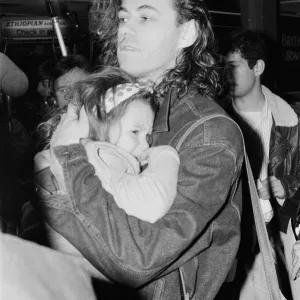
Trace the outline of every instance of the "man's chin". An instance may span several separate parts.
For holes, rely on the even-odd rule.
[[[130,75],[136,78],[142,78],[144,76],[144,72],[142,72],[142,70],[136,66],[136,67],[132,64],[128,63],[130,64],[120,64],[120,68],[124,71],[128,73]]]
[[[150,80],[157,83],[158,81],[162,76],[155,76],[156,72],[152,69],[146,67],[145,68],[146,64],[139,61],[127,60],[128,61],[123,61],[119,62],[119,66],[121,69],[140,81],[146,81]]]

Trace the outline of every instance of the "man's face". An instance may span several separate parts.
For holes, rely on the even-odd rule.
[[[123,0],[119,13],[119,22],[117,54],[120,67],[131,75],[140,79],[149,79],[157,82],[161,81],[161,77],[166,70],[174,67],[177,54],[179,51],[179,44],[182,34],[182,26],[177,25],[176,19],[177,15],[173,7],[172,0]]]
[[[249,67],[247,60],[244,59],[239,52],[235,52],[233,53],[229,53],[227,57],[227,63],[230,63],[233,67],[233,73],[235,84],[234,91],[233,93],[235,97],[239,98],[247,96],[252,90],[255,84],[256,78],[254,70]]]
[[[41,97],[45,97],[49,96],[50,92],[49,79],[44,79],[38,82],[37,91],[41,96]]]
[[[56,93],[58,107],[60,108],[68,104],[70,100],[70,92],[75,83],[86,78],[87,74],[81,70],[79,69],[74,69],[58,78],[55,83],[55,95]]]

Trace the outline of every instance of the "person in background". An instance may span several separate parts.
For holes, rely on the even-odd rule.
[[[0,285],[1,283],[0,296],[1,299],[13,299],[34,300],[45,299],[43,300],[60,299],[75,299],[79,300],[84,299],[97,300],[94,289],[96,283],[87,272],[82,269],[80,264],[64,254],[22,239],[16,236],[0,232]],[[105,285],[100,287],[105,290]]]
[[[292,261],[293,266],[292,275],[292,279],[294,280],[298,279],[298,278],[300,274],[300,240],[297,240],[294,245],[293,248],[293,263]]]
[[[71,97],[70,92],[75,83],[85,78],[90,72],[90,64],[88,60],[83,56],[78,54],[74,55],[71,54],[61,58],[54,66],[51,72],[53,80],[52,84],[53,88],[52,93],[52,97],[53,105],[58,108],[62,108],[68,104]]]
[[[77,81],[85,78],[87,74],[89,74],[91,69],[89,61],[84,56],[77,54],[76,55],[70,54],[57,60],[49,59],[40,64],[37,70],[38,78],[37,92],[42,99],[42,102],[40,114],[39,123],[50,117],[56,110],[64,107],[69,101],[71,95],[67,95]]]
[[[36,91],[39,95],[39,99],[40,99],[39,103],[38,116],[38,123],[39,123],[43,120],[45,115],[47,115],[48,112],[50,108],[51,103],[48,102],[51,98],[51,92],[53,88],[52,86],[53,84],[53,76],[52,71],[54,66],[56,62],[54,59],[47,59],[38,66],[37,70],[38,82],[37,86]]]
[[[284,242],[284,250],[286,261],[287,266],[289,271],[291,287],[292,292],[293,300],[300,300],[300,216],[299,211],[297,215],[291,219],[291,224],[289,224],[289,230],[285,233],[281,233],[281,237]],[[299,193],[297,196],[299,200]]]
[[[215,41],[208,10],[202,1],[158,0],[124,0],[120,1],[95,1],[91,11],[93,20],[104,46],[102,62],[107,65],[117,65],[140,82],[153,81],[160,105],[154,124],[152,146],[169,145],[179,148],[180,164],[175,201],[166,215],[153,224],[128,215],[115,204],[110,193],[105,191],[95,173],[95,169],[89,164],[87,154],[79,138],[88,138],[89,124],[68,111],[58,126],[50,142],[52,164],[61,164],[68,196],[57,193],[43,197],[43,203],[47,208],[47,222],[68,240],[105,276],[117,287],[126,286],[134,290],[144,299],[196,299],[209,300],[215,298],[234,261],[240,241],[241,198],[240,178],[243,155],[243,144],[240,129],[214,100],[220,89],[218,69],[215,58]],[[218,113],[222,115],[209,120],[198,126],[198,121]]]
[[[232,68],[235,82],[232,99],[229,104],[228,111],[242,128],[245,140],[246,147],[254,177],[257,181],[257,189],[269,236],[274,249],[274,258],[278,271],[280,266],[279,253],[280,247],[279,230],[285,237],[291,229],[290,221],[299,208],[300,200],[296,195],[300,185],[299,135],[299,118],[296,110],[281,98],[269,90],[266,86],[262,85],[262,79],[267,62],[265,42],[258,33],[251,31],[243,31],[235,34],[232,38],[226,58],[228,63]],[[253,254],[253,265],[246,270],[246,279],[241,290],[240,299],[270,299],[261,256],[257,246]],[[282,293],[282,299],[289,298],[289,284],[284,277],[284,266],[282,271],[278,272]],[[286,237],[282,238],[284,245]]]
[[[52,59],[48,59],[39,65],[37,69],[38,78],[37,93],[44,99],[48,99],[46,98],[50,96],[51,90],[51,80],[53,76],[52,71],[53,68],[56,62]]]
[[[90,62],[83,56],[78,54],[74,55],[70,54],[62,57],[57,61],[53,63],[47,61],[41,65],[39,72],[44,80],[46,86],[45,89],[42,82],[39,83],[38,89],[41,95],[45,94],[46,98],[45,98],[43,114],[39,119],[39,122],[32,136],[33,141],[36,146],[36,153],[40,151],[45,147],[45,143],[43,141],[43,137],[40,136],[41,132],[39,127],[41,123],[50,119],[56,116],[60,119],[60,112],[66,112],[66,106],[72,97],[71,91],[77,82],[87,77],[91,70]]]
[[[43,114],[39,119],[40,122],[56,117],[60,119],[61,114],[66,111],[66,107],[72,97],[70,92],[78,81],[87,77],[90,71],[90,65],[88,61],[84,56],[77,54],[75,55],[71,54],[61,58],[53,64],[49,61],[42,65],[39,71],[43,78],[47,77],[47,89],[40,89],[41,93],[47,94],[46,103],[46,108],[43,112]],[[34,207],[36,200],[33,196],[31,201],[26,201],[22,208],[22,212],[20,230],[20,235],[25,239],[36,241],[44,245],[48,245],[48,241],[45,237],[44,229],[41,225],[42,222],[39,215]],[[43,150],[48,143],[48,141],[41,137],[40,125],[37,125],[31,137],[32,143],[32,159],[35,154]],[[52,131],[47,134],[51,135]]]
[[[23,102],[28,89],[29,81],[27,76],[24,71],[19,68],[8,56],[0,52],[0,176],[1,180],[0,187],[0,217],[1,229],[6,232],[13,234],[17,234],[21,212],[21,208],[24,203],[30,196],[26,188],[24,183],[27,179],[28,170],[30,170],[31,164],[31,147],[29,133],[15,109],[16,105]]]
[[[295,240],[296,240],[293,246],[292,255],[292,266],[291,279],[293,280],[297,280],[300,276],[300,215],[298,215],[296,219],[295,217],[293,220],[292,226]],[[300,288],[298,285],[298,297],[300,296],[300,292],[299,288]],[[299,286],[299,281],[298,284]]]

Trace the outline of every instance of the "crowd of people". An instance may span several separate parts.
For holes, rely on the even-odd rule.
[[[38,68],[39,80],[37,90],[43,100],[42,118],[32,136],[33,150],[32,163],[34,190],[22,205],[21,214],[17,237],[1,234],[3,259],[14,261],[11,272],[4,276],[5,287],[1,293],[10,299],[17,299],[17,288],[23,294],[22,299],[162,299],[166,300],[219,299],[272,299],[264,267],[264,259],[258,243],[245,167],[244,146],[249,158],[268,235],[282,299],[300,299],[300,208],[299,108],[288,103],[263,85],[263,75],[268,62],[265,42],[259,33],[252,31],[241,31],[234,33],[223,54],[218,52],[208,10],[202,1],[127,0],[103,2],[95,0],[91,12],[92,27],[99,37],[103,48],[99,58],[102,63],[101,68],[93,66],[81,55],[68,55],[57,61],[47,60]]]

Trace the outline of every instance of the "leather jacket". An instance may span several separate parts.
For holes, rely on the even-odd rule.
[[[299,150],[300,144],[299,137],[299,115],[300,109],[296,107],[291,106],[264,86],[261,87],[270,106],[273,122],[271,130],[269,152],[269,159],[268,172],[269,176],[274,176],[281,181],[285,191],[286,197],[282,207],[277,203],[276,199],[271,199],[274,211],[279,224],[279,228],[282,232],[286,233],[287,228],[290,218],[295,217],[299,211],[300,201],[299,193],[296,193],[300,185],[300,169]],[[256,138],[253,131],[235,111],[230,104],[227,110],[230,115],[235,119],[242,129],[245,141],[246,147],[254,177],[257,178],[260,170],[262,153],[261,142]]]
[[[296,125],[291,127],[285,126],[275,126],[274,122],[271,130],[269,168],[269,172],[280,180],[284,188],[286,195],[286,199],[282,206],[276,205],[280,229],[282,232],[286,233],[287,228],[290,218],[296,217],[299,212],[300,203],[300,199],[298,191],[300,184],[300,169],[299,150],[300,143],[299,139],[300,135],[299,128],[299,118],[297,114],[298,120]],[[295,110],[299,110],[296,107]]]

